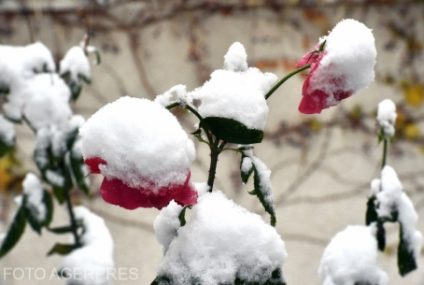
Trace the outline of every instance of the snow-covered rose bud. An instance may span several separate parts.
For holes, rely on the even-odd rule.
[[[382,134],[386,137],[393,137],[395,133],[395,127],[394,127],[397,115],[396,110],[396,106],[393,101],[389,99],[385,99],[378,104],[378,109],[377,120],[380,127],[382,131]]]
[[[192,98],[201,101],[198,110],[201,116],[204,118],[203,123],[207,125],[214,135],[227,142],[241,144],[249,144],[261,142],[263,135],[263,130],[265,126],[268,113],[268,107],[266,102],[265,95],[278,78],[273,73],[263,73],[257,68],[248,68],[246,51],[241,43],[236,42],[232,44],[224,58],[224,69],[215,70],[211,75],[211,79],[191,93]]]
[[[353,19],[345,19],[338,23],[329,34],[327,37],[321,39],[315,50],[307,54],[298,62],[297,66],[300,67],[310,63],[311,69],[303,85],[302,98],[299,107],[299,111],[306,114],[320,113],[324,109],[335,105],[347,98],[359,90],[365,88],[373,81],[375,76],[374,69],[377,54],[375,46],[375,40],[371,30],[363,24]]]
[[[174,200],[181,205],[191,205],[197,202],[197,194],[190,182],[190,167],[195,155],[194,145],[173,115],[165,108],[159,104],[146,99],[124,97],[105,106],[95,113],[81,129],[83,155],[86,163],[92,173],[100,173],[105,177],[101,185],[101,195],[106,202],[129,209],[134,209],[140,207],[149,207],[162,208]]]

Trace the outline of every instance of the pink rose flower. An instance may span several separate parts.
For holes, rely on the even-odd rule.
[[[314,51],[310,52],[303,56],[296,66],[300,67],[310,64],[311,68],[304,82],[302,90],[302,97],[299,107],[299,112],[307,114],[313,114],[320,113],[322,110],[338,104],[341,101],[351,96],[357,91],[366,87],[374,80],[374,69],[376,58],[375,42],[371,30],[361,23],[355,20],[349,19],[339,22],[326,38],[322,39],[320,43]]]

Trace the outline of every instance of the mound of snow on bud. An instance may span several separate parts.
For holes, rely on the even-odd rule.
[[[229,49],[225,56],[224,69],[220,69],[213,72],[209,81],[191,93],[192,99],[197,99],[201,102],[198,110],[202,117],[221,117],[235,120],[243,124],[250,129],[264,130],[268,113],[268,107],[264,96],[269,90],[277,79],[275,75],[271,73],[262,73],[258,68],[248,68],[246,51],[241,43],[235,42]]]
[[[384,136],[387,137],[393,137],[395,134],[395,123],[397,116],[396,110],[396,106],[393,101],[389,99],[385,99],[378,104],[378,108],[377,119],[379,125],[382,130]]]

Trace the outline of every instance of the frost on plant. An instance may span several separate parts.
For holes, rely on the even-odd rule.
[[[320,113],[323,109],[328,108],[337,104],[341,101],[349,97],[359,90],[367,87],[374,79],[374,68],[376,61],[376,55],[375,40],[371,30],[363,24],[353,19],[347,19],[338,23],[326,37],[320,39],[315,50],[307,54],[298,62],[298,66],[310,65],[311,69],[303,85],[302,98],[299,107],[299,111],[306,114]]]
[[[202,284],[206,285],[219,284],[284,284],[284,280],[281,274],[281,268],[287,255],[284,243],[275,229],[264,222],[260,216],[249,212],[228,199],[220,192],[206,193],[199,198],[199,202],[193,207],[190,218],[185,226],[178,229],[177,234],[170,244],[160,265],[159,276],[153,284],[173,284],[177,285],[190,284]],[[165,224],[170,226],[170,230],[174,230],[174,225],[168,222]]]

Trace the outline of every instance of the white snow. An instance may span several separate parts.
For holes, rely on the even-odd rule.
[[[22,90],[20,94],[14,94],[14,96],[20,96],[24,102],[23,114],[30,124],[33,127],[38,130],[52,125],[61,126],[65,124],[70,119],[72,112],[69,105],[70,92],[68,87],[62,79],[56,74],[41,74],[36,76],[27,82],[26,87]]]
[[[332,94],[340,90],[349,91],[353,93],[368,86],[375,78],[374,69],[377,54],[375,46],[375,40],[371,30],[363,24],[353,19],[346,19],[339,22],[333,29],[325,39],[326,41],[324,52],[325,54],[311,79],[310,85],[315,89],[321,90],[328,94]],[[332,100],[336,101],[335,98],[329,98],[329,105],[332,105]]]
[[[0,45],[0,74],[2,74],[0,81],[0,85],[5,85],[12,88],[15,84],[19,84],[22,79],[27,79],[33,76],[38,72],[41,72],[45,67],[46,71],[52,72],[56,69],[52,55],[46,46],[39,42],[38,42],[25,46],[12,46]]]
[[[62,187],[64,186],[65,182],[65,178],[59,173],[52,170],[47,170],[45,174],[48,182],[55,186]]]
[[[238,72],[236,71],[246,71],[248,68],[247,59],[247,55],[244,47],[241,43],[237,42],[234,42],[229,48],[227,53],[224,57],[224,67],[226,70]]]
[[[13,123],[9,121],[0,113],[0,142],[2,142],[5,144],[10,146],[14,144],[16,133],[15,134],[15,129]]]
[[[25,196],[26,194],[27,200],[27,204],[30,209],[32,214],[34,214],[34,218],[39,222],[43,222],[46,218],[47,210],[43,202],[44,189],[39,179],[36,175],[32,173],[28,173],[25,177],[23,184],[23,192]]]
[[[163,247],[165,253],[169,246],[172,241],[177,235],[177,231],[180,227],[180,222],[178,217],[181,212],[183,207],[179,205],[173,201],[171,201],[168,206],[162,209],[159,214],[155,219],[153,225],[156,238]]]
[[[386,273],[380,269],[377,263],[377,244],[375,236],[375,229],[373,225],[369,227],[360,225],[350,226],[335,235],[325,250],[321,260],[318,272],[324,285],[348,285],[361,284],[388,285],[388,277]]]
[[[81,79],[78,77],[82,76],[90,80],[90,65],[88,59],[83,50],[80,46],[75,46],[68,50],[68,51],[60,63],[60,67],[59,72],[61,75],[65,74],[69,72],[70,76],[73,81],[77,82]]]
[[[396,110],[396,106],[393,101],[389,99],[385,99],[378,104],[378,109],[377,120],[379,125],[382,130],[385,137],[393,137],[395,133],[395,127],[394,127],[397,115]]]
[[[246,156],[244,157],[243,157],[241,165],[241,170],[243,173],[247,173],[251,170],[253,166],[252,159],[250,157]]]
[[[109,231],[105,224],[104,220],[90,211],[86,208],[82,206],[74,207],[76,218],[82,220],[85,229],[82,235],[82,240],[83,246],[73,251],[68,255],[64,257],[61,267],[62,271],[72,275],[66,279],[67,285],[79,284],[102,285],[107,285],[112,284],[114,264],[113,257],[113,241]]]
[[[419,256],[422,244],[422,234],[416,228],[418,220],[418,215],[410,199],[403,191],[403,187],[394,169],[390,166],[385,166],[381,172],[381,178],[380,183],[381,191],[376,196],[378,202],[377,205],[377,213],[380,218],[389,217],[394,211],[398,211],[398,218],[399,222],[402,226],[403,231],[403,235],[409,247],[409,249],[414,255],[416,259]]]
[[[165,107],[166,107],[174,103],[178,103],[183,105],[188,104],[192,105],[192,99],[187,92],[186,87],[187,86],[179,84],[174,86],[162,94],[161,94],[157,96],[156,97],[154,101],[160,104]]]
[[[278,77],[271,73],[262,73],[258,68],[247,68],[246,56],[243,46],[239,43],[235,43],[230,48],[225,57],[225,69],[216,70],[211,74],[211,78],[202,86],[192,91],[191,96],[200,101],[199,112],[202,117],[222,117],[236,120],[251,129],[263,130],[265,126],[268,113],[268,107],[264,97]]]
[[[280,269],[287,255],[284,243],[275,229],[263,221],[261,217],[244,209],[225,197],[222,192],[216,191],[212,193],[204,194],[190,212],[190,218],[184,227],[179,228],[177,237],[173,239],[161,263],[159,275],[171,276],[174,285],[192,284],[195,279],[197,284],[209,285],[224,284],[232,284],[236,277],[248,282],[263,282],[270,278],[273,270]]]
[[[262,194],[267,204],[272,207],[273,205],[272,187],[271,182],[271,170],[258,158],[254,156],[252,150],[247,150],[242,152],[247,156],[242,160],[244,164],[245,159],[249,158],[251,163],[256,171],[259,178],[260,188],[258,189]],[[244,167],[249,167],[249,161],[246,161]],[[243,168],[243,163],[242,165],[242,170]]]
[[[177,232],[180,227],[180,223],[179,216],[183,208],[172,200],[168,205],[161,210],[159,214],[155,219],[153,225],[156,238],[163,247],[165,254],[168,249],[171,242],[177,236]],[[198,193],[198,198],[208,193],[209,186],[205,183],[194,183],[194,187]]]
[[[80,130],[82,141],[83,158],[100,157],[108,163],[100,166],[101,172],[106,177],[119,179],[132,187],[147,186],[154,182],[158,187],[181,183],[185,181],[195,154],[194,145],[180,125],[175,116],[159,104],[145,99],[123,97],[103,107],[92,116]]]

